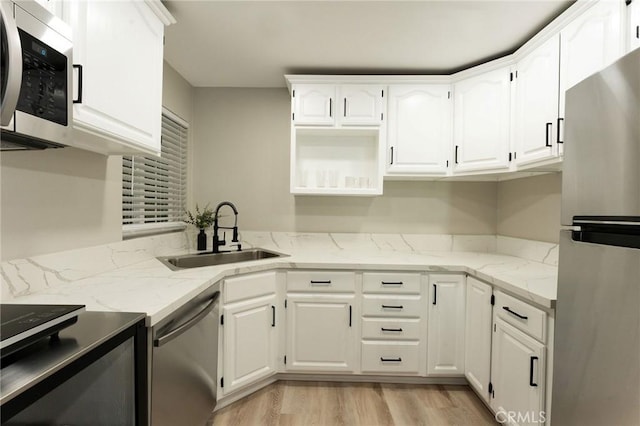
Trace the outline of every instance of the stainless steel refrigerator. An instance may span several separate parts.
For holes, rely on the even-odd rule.
[[[640,48],[610,66],[573,87],[566,93],[565,144],[562,183],[562,201],[559,270],[551,413],[551,424],[555,426],[588,425],[640,425]]]

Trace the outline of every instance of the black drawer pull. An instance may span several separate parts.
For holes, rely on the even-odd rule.
[[[537,356],[531,356],[530,359],[530,386],[535,387],[539,386],[538,385],[536,382],[535,384],[533,380],[534,361],[539,359],[538,358]]]
[[[383,309],[403,309],[403,305],[383,305],[385,304],[381,305]]]
[[[503,306],[503,309],[513,315],[521,319],[526,320],[529,318],[526,316],[521,315],[513,311],[508,307],[507,306]]]
[[[383,362],[400,362],[402,361],[401,357],[395,358],[386,358],[382,357],[379,359]]]
[[[331,280],[312,280],[309,282],[313,285],[329,285],[332,283]]]
[[[560,144],[564,143],[563,139],[562,141],[561,138],[561,124],[564,120],[564,118],[558,118],[557,121],[557,143]]]
[[[404,330],[401,328],[386,328],[382,327],[381,330],[381,331],[394,332],[401,332]]]
[[[433,284],[434,293],[433,294],[433,300],[432,304],[435,305],[437,304],[437,285],[435,284]]]
[[[276,310],[275,306],[272,305],[271,307],[272,309],[272,327],[275,327],[276,317]]]
[[[385,281],[381,281],[381,284],[384,285],[403,285],[403,283],[402,281],[392,282]]]

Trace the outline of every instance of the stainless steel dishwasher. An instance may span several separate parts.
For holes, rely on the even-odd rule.
[[[219,301],[219,283],[199,295],[152,329],[152,339],[151,426],[176,425],[190,426],[194,425],[201,426],[205,424],[216,404]]]

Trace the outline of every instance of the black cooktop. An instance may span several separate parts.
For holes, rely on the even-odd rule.
[[[11,304],[0,304],[1,327],[0,332],[0,353],[2,358],[19,350],[45,337],[51,336],[55,338],[60,330],[76,322],[78,313],[84,311],[85,305],[33,305]]]

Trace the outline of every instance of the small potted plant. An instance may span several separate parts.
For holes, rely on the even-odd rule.
[[[191,224],[200,229],[197,239],[197,250],[206,250],[207,242],[207,237],[205,231],[205,229],[211,226],[214,221],[214,211],[210,208],[208,204],[201,210],[196,202],[195,211],[195,215],[191,212],[187,210],[186,212],[187,218],[184,222]]]

